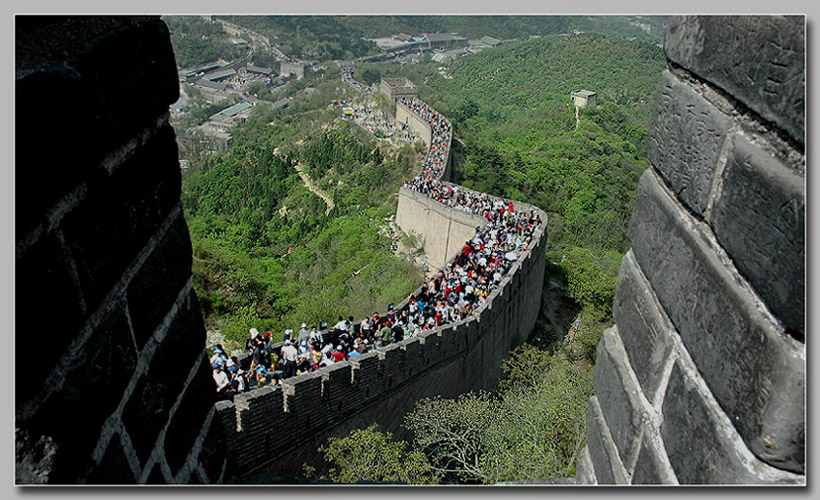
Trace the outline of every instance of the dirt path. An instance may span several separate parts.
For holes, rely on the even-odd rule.
[[[309,190],[324,200],[327,206],[325,213],[327,216],[331,210],[335,208],[335,204],[330,196],[325,192],[313,184],[313,183],[309,176],[305,173],[301,164],[296,164],[294,167],[305,185]]]

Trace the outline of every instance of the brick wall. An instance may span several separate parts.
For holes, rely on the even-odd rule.
[[[213,381],[206,357],[204,326],[192,287],[190,242],[180,203],[180,174],[174,133],[168,122],[168,106],[178,98],[177,72],[167,27],[156,17],[78,17],[16,16],[15,211],[15,372],[16,484],[49,483],[216,483],[224,476],[225,438],[215,418]]]
[[[577,469],[577,482],[594,484],[805,484],[805,161],[804,154],[805,50],[805,19],[800,16],[705,16],[672,18],[664,42],[668,65],[661,78],[649,142],[650,168],[641,177],[629,232],[632,247],[624,259],[618,278],[614,308],[615,326],[605,332],[599,345],[595,371],[595,395],[590,399],[586,446]]]

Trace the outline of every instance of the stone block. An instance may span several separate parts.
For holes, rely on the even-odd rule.
[[[421,341],[421,349],[424,366],[427,367],[435,363],[439,360],[438,339],[436,332],[432,330],[427,330],[422,333],[420,333],[418,337]]]
[[[596,485],[597,481],[595,474],[594,467],[591,460],[588,446],[584,446],[580,454],[576,467],[576,477],[575,475],[576,484],[583,485]]]
[[[612,327],[605,330],[598,346],[594,375],[594,384],[597,401],[604,416],[614,445],[618,452],[621,462],[627,464],[632,463],[633,454],[637,452],[642,424],[646,416],[639,397],[639,389],[628,374],[629,362],[626,352],[618,337],[618,327]]]
[[[655,110],[647,144],[650,161],[682,203],[696,213],[703,215],[708,205],[714,174],[731,120],[687,85],[675,78],[667,69],[662,74],[656,99]]]
[[[618,456],[618,452],[607,429],[605,420],[596,396],[592,396],[589,401],[587,416],[586,438],[589,455],[593,468],[593,473],[597,480],[597,484],[628,484],[626,477],[626,472]]]
[[[190,238],[185,220],[180,213],[157,246],[141,267],[128,286],[127,296],[135,338],[140,349],[152,334],[176,298],[177,291],[183,287],[191,275],[191,260],[192,252]]]
[[[197,343],[194,336],[199,335],[204,336],[201,315],[195,300],[184,301],[170,325],[165,339],[158,347],[150,363],[146,373],[142,375],[124,408],[122,420],[130,435],[140,437],[132,442],[142,464],[144,464],[153,448],[160,430],[166,425],[170,408],[181,394],[190,370],[196,359],[202,355],[202,351],[191,346]]]
[[[438,330],[438,341],[441,358],[446,358],[452,356],[456,351],[456,326],[448,325]]]
[[[671,465],[680,484],[741,484],[790,483],[796,480],[795,475],[766,466],[743,449],[744,445],[736,437],[734,429],[714,400],[710,398],[704,384],[698,382],[693,368],[684,369],[679,359],[673,368],[664,399],[663,410],[664,420],[660,430]]]
[[[44,67],[16,81],[15,96],[18,107],[15,117],[15,146],[17,151],[31,151],[37,154],[18,155],[15,164],[15,224],[18,237],[25,233],[44,220],[43,214],[79,184],[95,167],[94,153],[88,131],[93,125],[93,117],[83,109],[86,96],[79,71],[63,63],[49,67]]]
[[[688,16],[670,18],[664,45],[667,56],[670,60],[723,89],[753,110],[785,131],[800,144],[804,143],[805,109],[805,16]]]
[[[383,374],[391,380],[391,382],[395,382],[397,378],[403,371],[405,353],[397,342],[378,349],[379,354],[381,361],[380,366]]]
[[[672,350],[671,332],[673,328],[668,318],[658,304],[654,293],[635,260],[631,250],[623,257],[616,285],[616,292],[613,307],[613,316],[616,322],[621,340],[628,355],[630,364],[648,401],[652,402],[662,375],[662,370]]]
[[[422,345],[421,340],[417,337],[412,337],[405,340],[400,343],[401,347],[405,352],[405,362],[404,364],[407,378],[410,378],[419,373],[424,368],[424,361],[422,357]]]
[[[154,485],[163,484],[167,484],[167,483],[162,472],[161,467],[157,462],[152,467],[152,469],[147,479],[145,484]]]
[[[710,222],[718,241],[731,257],[738,270],[745,276],[773,313],[778,316],[798,340],[804,339],[805,276],[805,208],[804,179],[738,133],[732,136],[732,146],[727,164],[723,174],[722,190],[714,205]]]
[[[186,388],[179,406],[173,416],[165,436],[164,447],[166,459],[174,475],[178,474],[202,429],[205,417],[215,402],[214,384],[212,374],[212,370],[204,356],[199,362],[198,373]]]
[[[132,472],[124,453],[119,435],[115,434],[112,438],[104,454],[102,459],[95,469],[84,479],[87,484],[105,485],[136,484],[137,479]]]
[[[106,33],[90,41],[76,64],[85,84],[89,87],[88,95],[91,99],[85,103],[95,114],[99,142],[106,144],[117,144],[134,136],[146,125],[167,112],[168,106],[179,98],[179,86],[175,59],[167,27],[162,21],[157,20],[137,26],[130,26]]]
[[[652,172],[648,170],[641,178],[629,232],[635,257],[710,389],[751,450],[770,464],[798,472],[802,470],[804,459],[804,428],[805,346],[786,335],[759,307],[755,297],[736,281],[725,262],[721,260],[698,227],[664,190]]]
[[[24,256],[18,256],[15,267],[15,359],[37,359],[37,368],[33,369],[29,363],[15,363],[15,389],[17,402],[22,403],[42,389],[46,378],[80,331],[85,319],[80,290],[72,277],[70,257],[64,253],[57,238],[52,235],[40,239]],[[48,317],[59,318],[59,334],[44,332],[54,327],[40,324],[37,319],[47,311]]]
[[[644,431],[641,443],[641,447],[636,460],[635,469],[632,474],[631,484],[636,485],[640,484],[655,485],[677,485],[678,483],[673,470],[666,455],[665,451],[662,447],[662,442],[656,430],[647,426]]]
[[[199,452],[198,461],[202,465],[211,484],[217,484],[227,460],[230,462],[229,454],[233,452],[225,435],[225,430],[218,419],[214,417],[206,434]],[[228,470],[225,477],[230,477],[232,471]]]
[[[77,472],[89,464],[96,441],[87,436],[98,436],[104,422],[118,406],[136,365],[136,355],[125,315],[122,307],[118,307],[106,316],[88,340],[73,363],[68,367],[64,384],[60,391],[52,393],[39,409],[29,424],[34,431],[50,436],[59,447],[60,453],[54,469],[68,469]],[[29,366],[29,371],[37,368]]]
[[[352,407],[356,406],[358,401],[353,394],[351,382],[352,376],[351,366],[349,362],[345,361],[336,363],[323,369],[322,397],[323,401],[323,410],[331,419],[340,417],[349,412]]]
[[[292,377],[283,381],[282,390],[285,395],[284,404],[287,412],[299,422],[305,422],[310,415],[311,406],[317,405],[321,401],[322,377],[319,372],[311,372],[296,377]]]
[[[177,152],[173,129],[169,126],[155,136],[148,145],[121,167],[107,182],[91,186],[84,202],[65,218],[63,224],[65,236],[75,260],[80,280],[89,309],[93,308],[121,276],[123,271],[143,247],[179,201],[181,176],[177,164]]]

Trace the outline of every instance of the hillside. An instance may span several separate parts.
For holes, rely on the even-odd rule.
[[[457,180],[469,187],[534,203],[551,213],[550,245],[557,249],[571,244],[596,250],[624,252],[628,246],[626,229],[639,174],[647,167],[646,140],[657,86],[664,60],[661,49],[650,44],[595,35],[564,36],[554,35],[457,59],[446,69],[449,79],[438,73],[439,64],[429,61],[414,65],[362,64],[358,72],[370,71],[383,76],[406,76],[418,84],[421,97],[453,120],[456,138],[464,143],[464,160],[456,170]],[[579,129],[569,94],[580,87],[598,92],[598,107],[581,109]]]
[[[282,51],[292,57],[316,60],[350,59],[380,52],[375,44],[362,38],[387,37],[404,33],[413,36],[420,36],[425,33],[456,33],[469,39],[478,39],[488,35],[503,40],[513,39],[524,40],[533,35],[569,34],[575,32],[595,33],[618,38],[638,40],[654,44],[662,43],[667,16],[544,16],[522,15],[513,16],[495,15],[491,16],[459,15],[431,16],[409,15],[400,16],[362,15],[356,16],[218,16],[271,37],[276,37]]]
[[[385,219],[396,212],[394,194],[403,179],[410,176],[418,156],[413,148],[383,150],[360,140],[354,125],[338,120],[339,111],[328,107],[328,95],[338,95],[341,81],[320,83],[313,98],[296,103],[285,111],[267,111],[259,105],[248,120],[233,130],[235,141],[228,150],[211,156],[183,176],[183,202],[193,244],[195,286],[208,327],[222,330],[233,349],[245,337],[250,326],[278,333],[306,322],[316,326],[321,320],[334,321],[341,314],[369,315],[392,302],[398,302],[420,284],[421,273],[407,260],[393,253]],[[328,214],[326,202],[309,189],[295,169],[299,164],[315,189],[330,196],[335,206]]]

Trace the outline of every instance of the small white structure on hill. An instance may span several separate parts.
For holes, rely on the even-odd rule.
[[[590,107],[595,107],[597,103],[597,93],[587,90],[579,89],[571,93],[571,99],[576,107],[580,108],[589,106]]]

